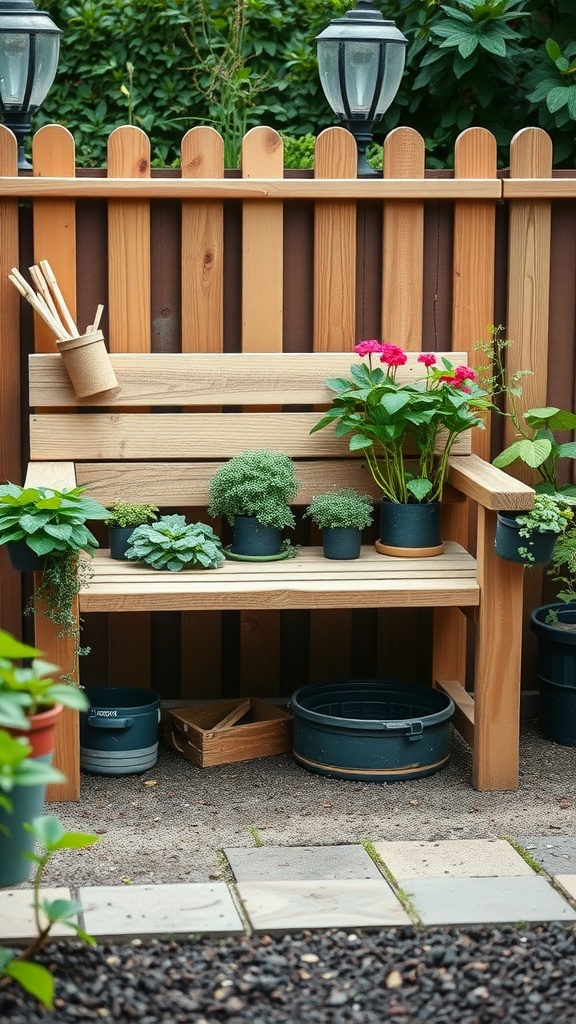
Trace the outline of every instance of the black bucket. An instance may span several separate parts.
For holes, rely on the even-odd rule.
[[[369,681],[360,680],[313,684],[297,690],[291,698],[289,709],[294,714],[293,737],[293,754],[296,761],[310,771],[335,778],[367,782],[405,781],[433,774],[448,762],[450,751],[450,720],[454,711],[453,701],[442,691],[417,684],[394,681]]]
[[[158,693],[149,690],[127,687],[86,689],[86,694],[90,702],[90,710],[80,714],[80,767],[90,773],[108,775],[124,775],[141,773],[154,766],[158,756],[158,737],[160,717],[160,698]]]
[[[546,738],[564,746],[576,747],[576,603],[554,603],[536,608],[531,615],[531,629],[536,633],[538,640],[538,676],[541,709],[540,720],[542,731]],[[557,623],[547,621],[550,611],[556,615]]]

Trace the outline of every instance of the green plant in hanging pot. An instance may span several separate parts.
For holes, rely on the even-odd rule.
[[[495,551],[502,558],[529,566],[549,564],[553,556],[553,552],[559,536],[564,532],[573,518],[573,512],[561,495],[536,492],[533,509],[520,512],[498,513],[495,537]]]
[[[368,362],[351,365],[351,379],[333,378],[325,382],[334,395],[331,407],[313,428],[312,432],[333,425],[337,437],[351,434],[349,449],[363,454],[373,478],[382,493],[381,514],[381,539],[376,548],[382,552],[399,555],[437,554],[442,551],[439,511],[451,453],[459,435],[473,427],[484,427],[483,416],[492,406],[489,393],[477,383],[475,371],[467,366],[454,366],[444,357],[439,365],[432,352],[421,352],[417,361],[422,367],[422,376],[404,381],[397,372],[407,363],[407,354],[399,346],[368,340],[358,344],[354,350],[361,359],[368,356]],[[442,451],[436,452],[439,429],[446,433]],[[398,536],[388,537],[388,528],[398,529]],[[373,365],[376,357],[383,366]],[[416,453],[410,457],[409,446]]]
[[[142,525],[136,528],[132,534],[130,545],[126,553],[127,559],[144,562],[157,570],[167,570],[174,572],[184,569],[215,569],[222,565],[224,559],[221,542],[210,526],[200,522],[188,524],[184,516],[175,514],[160,517],[157,522]]]
[[[111,507],[109,517],[105,523],[109,531],[111,558],[124,561],[131,536],[135,528],[155,521],[158,517],[159,507],[153,504],[144,504],[130,503],[118,500]]]
[[[339,559],[351,559],[359,557],[361,548],[362,530],[372,523],[372,497],[367,494],[361,494],[353,488],[343,488],[321,494],[313,498],[304,515],[309,517],[322,531],[323,548],[325,557]]]
[[[209,482],[210,503],[208,509],[209,515],[215,518],[223,515],[233,527],[233,541],[230,554],[242,557],[272,557],[284,554],[289,555],[294,551],[287,542],[282,544],[281,530],[295,527],[295,518],[290,506],[298,491],[299,483],[296,478],[294,464],[286,453],[264,450],[244,452],[221,465]]]
[[[90,520],[105,520],[110,512],[98,502],[84,494],[84,487],[61,491],[46,487],[23,487],[10,483],[0,486],[0,544],[6,544],[14,566],[22,571],[42,570],[42,577],[34,598],[29,603],[25,612],[33,612],[38,602],[42,603],[44,614],[59,627],[61,635],[71,636],[74,643],[74,672],[77,657],[87,651],[80,647],[80,634],[73,612],[73,602],[82,587],[87,585],[91,576],[90,562],[81,553],[92,555],[99,543],[86,524]],[[37,561],[31,564],[25,560],[32,555]]]

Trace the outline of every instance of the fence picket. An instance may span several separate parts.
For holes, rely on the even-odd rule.
[[[148,200],[111,200],[108,205],[109,347],[112,352],[149,352],[151,348],[151,305],[150,204]],[[109,616],[109,651],[111,680],[122,680],[122,686],[138,681],[138,686],[149,687],[151,682],[151,614],[124,613]],[[144,132],[132,126],[124,126],[113,131],[108,140],[108,176],[137,178],[150,176],[150,142]]]
[[[182,201],[182,352],[205,351],[221,351],[223,346],[223,244],[224,222],[223,203],[215,200]],[[198,126],[190,130],[182,140],[182,178],[219,178],[224,176],[224,146],[221,136],[212,128]]]
[[[76,205],[73,199],[43,199],[33,205],[34,233],[34,260],[36,264],[42,259],[48,259],[72,316],[76,320]],[[32,145],[33,175],[38,177],[57,176],[74,178],[76,174],[75,149],[74,139],[68,130],[60,125],[46,125],[35,134]],[[35,351],[55,351],[55,340],[53,334],[43,320],[34,316]]]
[[[424,203],[419,199],[384,203],[383,231],[382,339],[395,343],[409,351],[419,351],[422,347],[424,248]],[[383,154],[383,177],[397,179],[424,178],[425,164],[424,139],[412,128],[397,128],[385,138]]]
[[[314,351],[341,351],[354,347],[356,337],[356,205],[353,201],[317,202],[315,209],[314,304]],[[314,178],[355,178],[357,173],[357,153],[354,138],[344,129],[335,127],[324,130],[316,140]]]
[[[453,350],[463,349],[469,351],[471,360],[474,352],[474,365],[487,365],[487,357],[480,351],[473,352],[476,341],[489,341],[489,327],[494,320],[495,229],[496,201],[486,200],[459,200],[455,202],[454,221],[453,294],[452,345]],[[483,128],[470,128],[456,139],[455,154],[455,176],[461,178],[479,177],[496,178],[497,166],[497,150],[495,137]],[[473,441],[475,453],[488,460],[490,456],[490,431],[488,422],[486,431],[476,431]]]
[[[223,293],[224,205],[220,200],[182,201],[182,352],[212,352],[223,351]],[[183,699],[221,696],[221,615],[217,612],[192,613],[184,612],[181,617],[181,695]],[[182,176],[189,178],[219,178],[224,176],[224,145],[221,137],[213,128],[200,126],[191,129],[183,138],[181,152]]]
[[[281,351],[283,346],[283,204],[279,201],[263,204],[243,203],[242,273],[242,350],[246,352],[264,352]],[[242,612],[240,618],[240,645],[241,649],[240,686],[242,694],[263,693],[270,696],[278,694],[279,685],[280,612]],[[283,143],[277,132],[264,126],[248,131],[242,146],[242,177],[283,178]]]

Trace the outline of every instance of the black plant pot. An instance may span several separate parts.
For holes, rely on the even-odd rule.
[[[529,565],[546,565],[550,563],[555,544],[558,536],[557,532],[532,532],[530,537],[524,537],[520,536],[521,525],[517,523],[515,516],[497,513],[497,522],[495,535],[494,550],[503,559]],[[528,558],[523,552],[528,552]]]
[[[126,552],[130,544],[130,539],[136,527],[129,527],[125,528],[119,527],[109,527],[110,551],[111,558],[118,560],[126,560]]]
[[[46,561],[46,556],[40,556],[29,547],[25,540],[15,541],[6,544],[10,561],[14,569],[21,572],[38,571],[43,569]]]
[[[384,554],[406,557],[426,557],[441,554],[443,550],[443,544],[441,538],[441,504],[437,502],[404,504],[382,500],[380,507],[380,539],[376,544],[377,550]]]
[[[538,675],[541,710],[541,727],[546,738],[565,746],[576,747],[576,604],[555,603],[539,607],[532,612],[530,627],[538,638]],[[550,612],[557,616],[558,623],[545,622]]]
[[[322,534],[323,552],[325,557],[329,559],[344,560],[356,559],[360,556],[362,536],[362,531],[356,528],[332,527],[334,528],[322,528]]]
[[[255,516],[236,516],[234,521],[232,550],[233,554],[252,556],[272,556],[280,553],[282,543],[281,530],[276,528],[262,525]]]

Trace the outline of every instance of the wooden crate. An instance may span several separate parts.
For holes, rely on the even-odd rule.
[[[207,767],[285,753],[292,751],[292,716],[284,709],[254,698],[245,698],[237,700],[225,701],[203,706],[169,709],[164,720],[164,738],[167,743],[189,760],[200,767]]]

